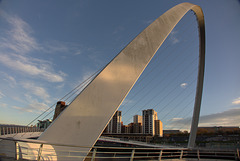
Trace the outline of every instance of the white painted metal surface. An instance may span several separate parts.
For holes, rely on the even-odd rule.
[[[199,25],[200,28],[204,27],[203,15],[200,7],[189,3],[182,3],[169,10],[157,19],[142,32],[119,53],[95,78],[60,115],[39,138],[39,140],[43,140],[50,143],[92,147],[100,136],[105,127],[137,80],[156,52],[175,26],[186,13],[191,9],[196,13]],[[199,99],[201,95],[201,91],[198,91],[198,99],[201,103],[201,98]],[[202,87],[202,81],[198,81]]]

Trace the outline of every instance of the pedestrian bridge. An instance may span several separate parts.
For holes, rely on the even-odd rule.
[[[200,150],[193,151],[195,142],[200,110],[203,84],[205,55],[205,32],[203,12],[199,6],[188,3],[182,3],[170,9],[157,19],[144,30],[133,40],[108,64],[102,69],[70,104],[52,123],[42,134],[36,131],[24,131],[28,134],[10,134],[13,138],[1,137],[1,146],[2,148],[0,153],[4,155],[8,151],[14,151],[11,156],[16,159],[45,160],[85,160],[89,159],[93,160],[97,159],[119,159],[136,160],[144,159],[159,160],[171,158],[172,159],[181,159],[185,157],[193,156],[200,159]],[[166,148],[164,147],[138,148],[132,147],[134,145],[130,143],[131,147],[96,147],[94,145],[111,119],[138,79],[163,43],[177,24],[190,9],[194,12],[197,19],[198,27],[199,48],[197,78],[195,100],[191,127],[191,131],[189,139],[188,148]],[[23,139],[29,136],[34,137],[40,135],[37,140]],[[6,150],[8,146],[11,150]]]
[[[115,145],[120,142],[121,146],[110,147],[108,146],[96,146],[90,147],[74,146],[70,146],[58,144],[49,144],[43,141],[30,139],[17,139],[9,138],[13,134],[5,135],[5,137],[0,137],[0,159],[21,160],[60,160],[64,161],[69,160],[102,161],[109,160],[113,161],[122,160],[126,161],[141,160],[150,160],[154,161],[167,160],[200,160],[204,161],[219,160],[240,160],[238,148],[236,151],[230,150],[229,151],[225,150],[199,149],[194,149],[182,148],[170,146],[153,145],[140,142],[122,141],[118,139],[106,138],[98,138],[102,141],[115,143]],[[38,132],[33,132],[37,135],[26,134],[25,136],[37,136]],[[126,146],[122,146],[124,143]],[[91,149],[89,153],[89,148]]]

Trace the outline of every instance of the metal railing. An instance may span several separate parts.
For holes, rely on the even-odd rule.
[[[4,138],[0,137],[0,157],[10,158],[14,158],[16,160],[26,159],[27,160],[64,160],[71,160],[84,159],[85,161],[120,160],[132,161],[135,160],[159,160],[177,159],[181,160],[184,158],[193,158],[198,160],[205,159],[215,159],[240,160],[239,153],[239,148],[235,151],[221,151],[193,149],[181,148],[145,148],[123,147],[104,147],[96,146],[92,147],[91,151],[89,152],[87,147],[79,146],[75,146],[55,144],[49,144],[42,141],[37,140],[25,139],[20,139]]]
[[[22,126],[18,126],[10,125],[8,126],[0,126],[0,136],[3,135],[16,134],[20,133],[35,132],[43,132],[45,129],[40,128],[36,127]]]

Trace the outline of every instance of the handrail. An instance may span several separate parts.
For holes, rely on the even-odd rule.
[[[5,138],[0,137],[0,145],[3,140],[9,141],[13,141],[15,144],[15,149],[4,149],[11,157],[15,156],[15,159],[21,159],[20,156],[24,159],[35,160],[39,160],[45,157],[66,158],[70,159],[83,158],[90,159],[93,161],[96,159],[104,160],[105,159],[127,159],[131,160],[138,159],[155,159],[159,160],[164,159],[171,159],[175,158],[179,159],[186,158],[196,158],[221,159],[235,160],[239,159],[239,153],[238,148],[236,151],[210,150],[195,149],[181,148],[146,148],[124,147],[107,147],[95,146],[90,148],[92,149],[89,153],[88,150],[84,151],[82,150],[83,146],[75,146],[56,144],[45,143],[44,141],[27,139],[23,139]],[[25,144],[20,143],[28,143],[32,144],[37,145],[38,149],[33,146],[28,146],[24,147]],[[66,148],[60,149],[53,149],[61,146]],[[2,154],[1,150],[1,145],[0,148],[0,159]],[[23,150],[18,150],[19,146],[24,146],[20,148]],[[68,151],[66,147],[72,147]],[[51,145],[50,147],[46,145]],[[86,158],[86,153],[88,154]]]
[[[93,146],[95,147],[81,146],[71,145],[61,144],[51,143],[44,141],[40,140],[26,139],[9,138],[6,138],[0,137],[0,139],[6,140],[17,141],[30,143],[43,144],[57,146],[71,147],[88,148],[94,148],[109,149],[109,148],[114,149],[132,149],[132,147],[107,147]],[[141,148],[137,147],[134,149],[140,149],[138,150],[143,149],[141,150],[150,149],[158,150],[161,149],[165,149],[163,148],[155,148],[157,147],[151,148],[145,148],[147,147]],[[168,150],[170,149],[173,150],[177,150],[181,149],[186,150],[189,148],[179,148],[179,147],[177,148],[173,147],[175,148],[170,147],[172,148],[164,148]]]

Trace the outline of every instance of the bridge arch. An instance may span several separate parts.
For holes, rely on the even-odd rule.
[[[199,117],[202,93],[204,73],[205,51],[205,35],[204,18],[203,13],[200,7],[196,5],[188,3],[182,3],[170,9],[158,18],[144,30],[121,51],[91,82],[59,116],[38,139],[51,143],[92,147],[95,143],[108,123],[123,101],[131,89],[154,55],[176,25],[189,10],[193,10],[197,18],[199,33],[199,42],[200,44],[198,78],[193,117],[189,145],[190,148],[194,146]]]

